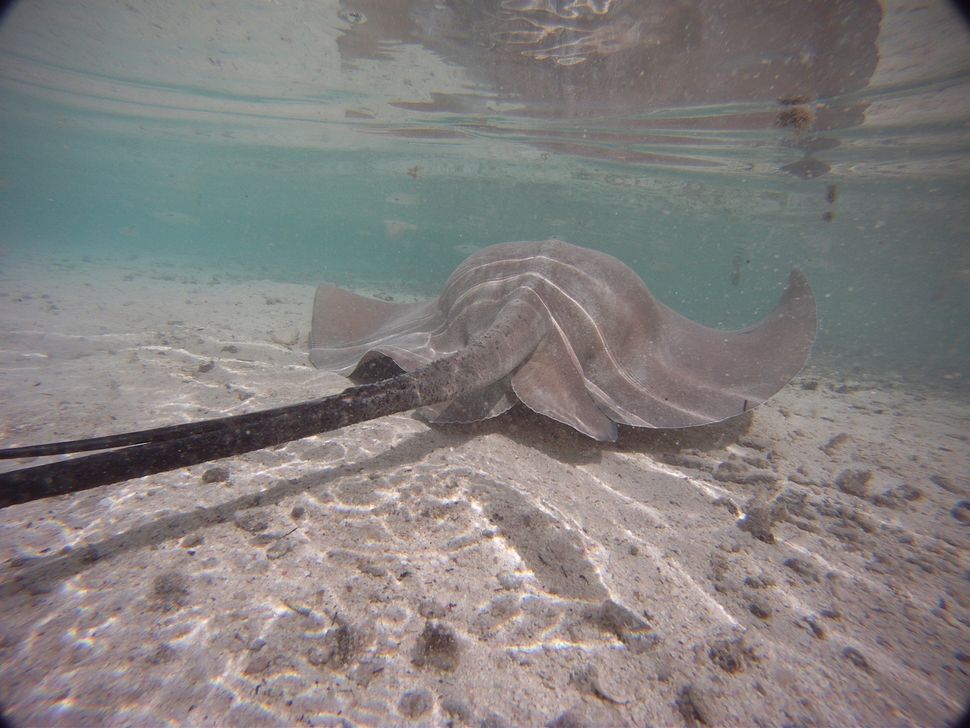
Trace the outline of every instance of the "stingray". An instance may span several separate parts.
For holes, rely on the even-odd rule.
[[[794,269],[773,312],[752,327],[728,332],[694,323],[658,301],[633,271],[611,255],[555,240],[504,243],[482,248],[453,272],[437,300],[403,305],[372,299],[326,284],[319,286],[314,301],[309,357],[313,365],[365,381],[378,372],[392,374],[321,399],[245,414],[115,435],[1,450],[0,458],[30,457],[99,450],[103,452],[0,474],[0,506],[72,492],[256,450],[413,408],[430,421],[441,423],[469,422],[500,415],[517,402],[600,441],[616,440],[618,424],[644,428],[682,428],[718,422],[745,413],[779,391],[803,366],[816,334],[816,302],[804,274]]]

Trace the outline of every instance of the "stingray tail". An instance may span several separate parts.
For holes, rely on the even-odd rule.
[[[273,446],[436,401],[427,387],[420,386],[420,371],[400,375],[384,381],[352,388],[333,396],[293,405],[230,417],[89,439],[22,447],[0,451],[0,458],[27,457],[75,452],[112,447],[116,449],[61,461],[0,473],[0,508],[52,496],[67,494]]]
[[[0,473],[0,508],[52,496],[71,493],[266,448],[390,414],[436,404],[491,383],[508,374],[530,354],[543,333],[536,310],[520,303],[507,305],[485,333],[462,350],[419,369],[373,383],[347,389],[341,394],[311,401],[253,413],[94,438],[0,450],[0,459],[73,453],[108,448],[115,449],[71,459]],[[510,353],[501,343],[524,326],[530,334]]]

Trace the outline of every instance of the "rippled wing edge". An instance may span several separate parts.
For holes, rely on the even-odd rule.
[[[429,347],[429,334],[441,321],[433,301],[403,304],[386,302],[353,293],[330,284],[321,284],[315,293],[310,336],[310,360],[316,367],[349,376],[369,354],[382,354],[391,358],[404,370],[410,371],[436,358],[438,354]]]
[[[619,423],[642,427],[671,428],[708,424],[739,415],[759,405],[783,388],[804,366],[815,340],[817,325],[815,298],[805,277],[798,269],[791,271],[786,288],[774,310],[757,324],[740,330],[729,331],[707,327],[692,321],[659,303],[663,343],[635,378],[638,382],[632,385],[629,377],[599,377],[596,384],[589,383],[591,392],[601,408]]]

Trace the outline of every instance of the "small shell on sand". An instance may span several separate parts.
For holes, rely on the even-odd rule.
[[[291,347],[295,346],[299,342],[300,334],[298,328],[289,328],[277,330],[270,334],[271,341],[282,346]]]

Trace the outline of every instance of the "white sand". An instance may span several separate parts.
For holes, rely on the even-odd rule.
[[[967,402],[882,380],[847,381],[810,369],[745,423],[671,434],[625,430],[618,445],[601,445],[525,412],[470,427],[430,428],[407,413],[240,457],[0,511],[0,700],[14,725],[328,725],[332,724],[519,725],[941,725],[957,715],[970,686],[970,594],[967,587],[970,472]],[[304,351],[313,288],[268,282],[210,282],[211,271],[39,260],[6,263],[0,283],[0,444],[9,445],[86,436],[263,408],[339,391],[347,381],[309,367]],[[228,482],[203,483],[203,473],[215,466],[228,469]]]

